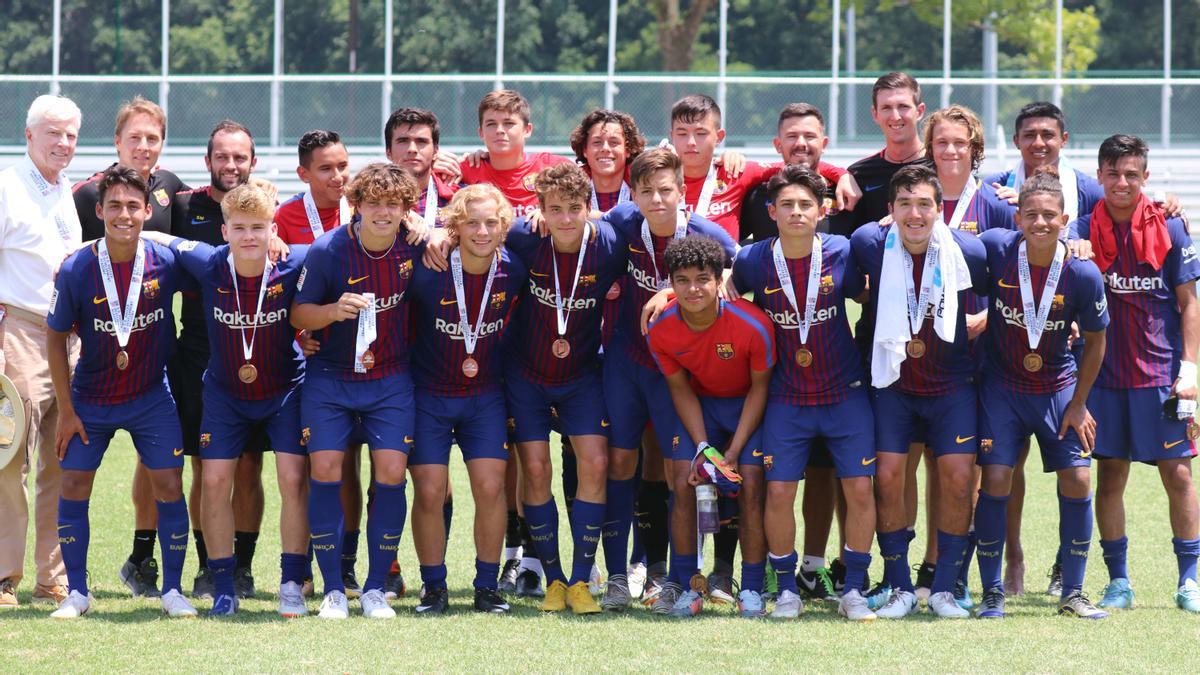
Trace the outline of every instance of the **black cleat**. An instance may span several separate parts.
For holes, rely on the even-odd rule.
[[[510,612],[510,606],[497,591],[491,589],[481,588],[476,588],[474,598],[474,610],[481,612],[502,614]]]
[[[130,590],[134,597],[157,598],[161,596],[158,586],[159,569],[156,560],[152,557],[143,560],[139,565],[127,559],[119,572],[119,578]]]
[[[385,598],[391,600],[404,597],[407,589],[401,569],[397,561],[393,561],[385,580],[383,589]]]
[[[936,570],[936,566],[927,562],[923,562],[912,567],[915,572],[915,592],[918,598],[923,599],[927,599],[931,592],[934,577]]]
[[[342,580],[344,585],[347,598],[357,598],[361,596],[362,592],[361,587],[353,570],[343,571]]]
[[[448,607],[448,590],[444,588],[439,589],[425,589],[415,610],[419,614],[426,615],[441,614],[445,613]],[[478,608],[478,595],[477,593],[476,607]]]
[[[837,595],[841,595],[844,589],[847,570],[843,562],[839,559],[834,559],[830,565],[829,570],[834,589]],[[871,589],[871,582],[869,573],[864,573],[864,579],[862,587],[860,590],[864,595]]]
[[[516,581],[516,592],[519,597],[544,597],[545,593],[540,584],[541,580],[540,576],[535,572],[531,570],[526,570],[517,575]]]
[[[498,590],[503,593],[517,593],[517,583],[520,564],[520,559],[513,558],[505,562],[499,578]]]
[[[193,583],[192,598],[200,600],[213,600],[215,593],[215,589],[213,577],[211,571],[206,567],[201,567],[198,571]]]
[[[250,567],[241,567],[234,570],[234,579],[235,595],[240,599],[251,599],[255,597],[255,584]]]

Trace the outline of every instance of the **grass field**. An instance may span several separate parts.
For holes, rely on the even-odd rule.
[[[400,552],[411,594],[397,603],[398,617],[391,621],[369,621],[355,614],[349,621],[283,620],[275,615],[278,574],[277,498],[271,458],[265,462],[267,510],[254,568],[260,597],[244,603],[236,620],[167,620],[155,601],[129,599],[116,574],[130,546],[132,519],[129,491],[134,452],[126,434],[117,437],[99,473],[92,505],[91,586],[97,599],[92,616],[73,622],[51,620],[47,606],[29,606],[30,580],[21,585],[22,608],[0,615],[0,671],[7,673],[57,671],[383,671],[755,671],[1078,671],[1111,670],[1195,672],[1199,663],[1200,619],[1175,608],[1172,599],[1176,576],[1164,495],[1154,469],[1135,466],[1128,492],[1131,576],[1138,594],[1136,609],[1097,623],[1056,617],[1054,601],[1040,593],[1057,544],[1057,506],[1052,478],[1032,471],[1025,520],[1028,595],[1009,602],[1010,617],[1001,621],[934,622],[925,612],[902,622],[854,626],[837,617],[834,606],[809,606],[801,620],[787,623],[739,620],[726,608],[708,606],[699,620],[657,618],[639,607],[621,615],[585,617],[539,615],[532,601],[516,601],[511,617],[481,616],[469,611],[473,553],[470,532],[472,507],[461,460],[452,463],[457,501],[449,556],[452,611],[442,618],[415,617],[417,566],[408,533]],[[1107,579],[1097,544],[1092,550],[1086,589],[1096,596]],[[189,551],[185,588],[195,573],[195,554]],[[914,542],[911,560],[920,561],[924,536]],[[365,578],[365,552],[360,552],[359,579]],[[870,573],[878,579],[881,565],[877,557]],[[973,576],[972,593],[978,599],[978,575]]]

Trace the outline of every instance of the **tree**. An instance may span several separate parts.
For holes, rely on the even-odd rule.
[[[705,14],[714,7],[716,0],[691,0],[689,8],[683,9],[681,0],[652,0],[650,4],[654,11],[657,22],[658,42],[662,57],[662,71],[688,71],[692,66],[693,48]]]

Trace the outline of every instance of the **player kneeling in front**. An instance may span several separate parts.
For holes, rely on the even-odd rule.
[[[724,301],[718,295],[727,253],[715,239],[694,235],[670,242],[663,255],[676,299],[648,329],[647,340],[652,354],[664,376],[680,422],[672,458],[673,501],[671,578],[681,584],[690,581],[690,588],[681,594],[670,611],[673,616],[696,616],[702,609],[705,581],[699,571],[700,535],[720,529],[713,486],[700,483],[714,483],[728,496],[739,495],[743,552],[743,588],[751,591],[738,598],[743,616],[761,616],[764,608],[760,594],[764,577],[762,446],[760,429],[775,357],[773,327],[764,313],[747,300]],[[703,498],[706,508],[697,507],[697,494]],[[739,467],[744,481],[731,469]]]
[[[104,238],[68,257],[58,273],[47,319],[50,330],[47,339],[49,365],[60,408],[56,443],[63,470],[57,529],[71,592],[52,615],[56,618],[75,618],[87,613],[92,605],[87,585],[87,559],[90,536],[89,505],[95,474],[116,430],[126,429],[150,474],[158,510],[158,534],[163,560],[162,607],[171,617],[192,617],[196,612],[179,590],[188,537],[188,515],[182,491],[183,444],[174,402],[164,379],[168,346],[175,340],[175,322],[171,303],[180,281],[175,253],[165,247],[138,239],[144,222],[151,214],[148,185],[135,170],[116,166],[106,170],[98,182],[99,202],[95,209],[106,225]],[[78,333],[82,350],[73,378],[69,373],[67,340],[72,330]]]

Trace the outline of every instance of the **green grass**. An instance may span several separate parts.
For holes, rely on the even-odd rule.
[[[925,612],[906,621],[859,626],[840,620],[832,606],[810,606],[802,619],[789,623],[738,620],[725,608],[706,607],[703,617],[689,621],[654,617],[639,607],[619,616],[540,616],[532,602],[517,601],[511,617],[478,616],[469,610],[473,554],[470,532],[472,507],[462,461],[451,464],[457,503],[449,556],[452,611],[445,617],[417,618],[412,611],[419,579],[409,534],[400,551],[411,594],[396,604],[399,615],[394,621],[368,621],[357,615],[337,624],[311,618],[287,621],[276,617],[274,592],[278,583],[278,508],[272,460],[265,461],[266,515],[254,568],[261,599],[245,602],[236,620],[167,620],[155,601],[130,600],[115,575],[130,546],[133,510],[128,497],[134,452],[126,434],[116,438],[99,473],[92,503],[91,585],[97,598],[93,615],[74,622],[52,621],[45,606],[28,606],[31,583],[21,585],[22,608],[0,615],[0,672],[189,670],[194,671],[506,671],[610,670],[629,671],[783,671],[788,670],[1003,671],[1165,670],[1196,671],[1200,618],[1175,609],[1172,599],[1176,575],[1164,494],[1153,468],[1135,466],[1127,492],[1131,575],[1138,593],[1136,608],[1098,623],[1056,617],[1054,601],[1040,593],[1057,544],[1057,505],[1052,477],[1041,474],[1032,459],[1024,529],[1028,595],[1009,601],[1010,617],[1002,621],[934,622]],[[1096,596],[1107,579],[1098,548],[1094,545],[1085,588]],[[185,588],[195,573],[195,556],[189,551]],[[920,561],[924,537],[914,542],[910,560]],[[877,557],[870,574],[878,579],[881,566]],[[365,576],[365,555],[359,564],[359,579]],[[978,596],[977,574],[971,590]]]

